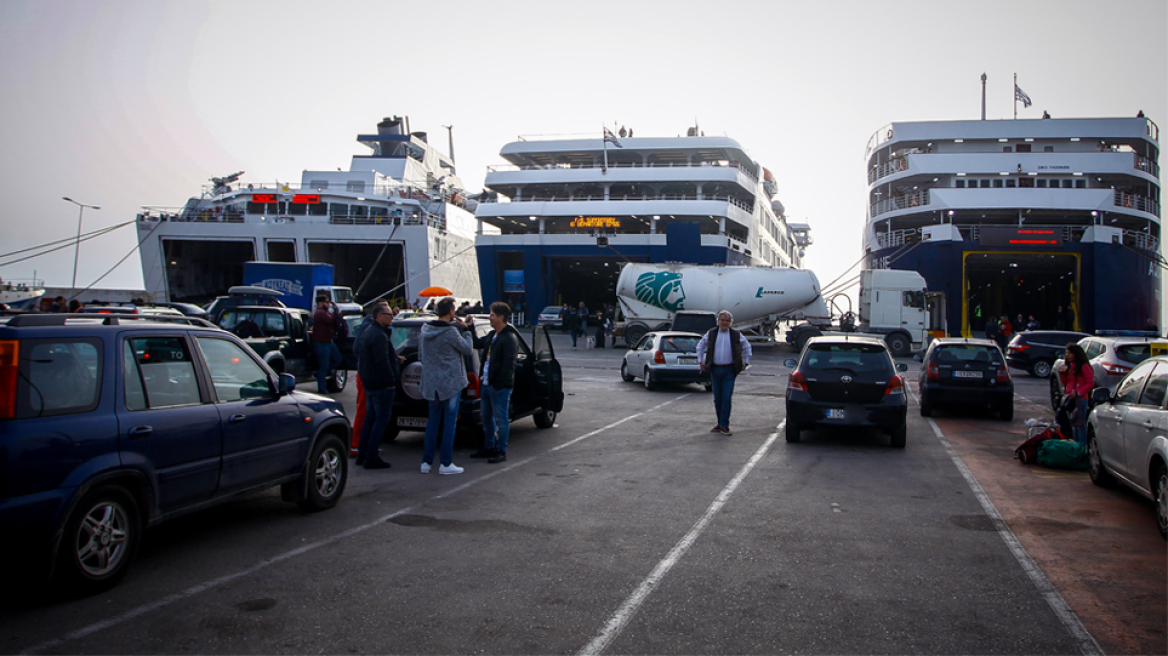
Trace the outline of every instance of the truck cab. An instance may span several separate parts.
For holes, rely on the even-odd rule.
[[[353,293],[350,287],[342,286],[331,286],[314,286],[313,299],[325,296],[335,303],[343,315],[358,314],[362,314],[362,309],[361,305],[355,302]]]

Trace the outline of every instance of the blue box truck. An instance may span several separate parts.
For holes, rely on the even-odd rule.
[[[295,263],[254,261],[244,263],[243,272],[243,284],[264,287],[282,292],[284,295],[280,299],[286,306],[300,308],[311,311],[315,310],[315,297],[322,295],[326,296],[336,303],[342,313],[361,313],[361,306],[354,300],[352,290],[348,287],[334,285],[334,267],[329,263]]]

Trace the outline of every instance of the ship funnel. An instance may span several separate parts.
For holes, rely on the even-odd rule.
[[[405,134],[404,126],[402,117],[398,116],[383,119],[377,126],[379,135],[401,135]]]

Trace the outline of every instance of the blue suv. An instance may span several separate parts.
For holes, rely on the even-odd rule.
[[[0,323],[0,535],[0,557],[10,564],[24,563],[87,592],[112,587],[127,571],[147,526],[261,489],[281,485],[282,498],[309,510],[331,508],[342,497],[347,477],[347,452],[352,430],[340,404],[326,397],[294,391],[295,379],[289,374],[277,375],[238,338],[222,330],[147,319],[28,314]]]

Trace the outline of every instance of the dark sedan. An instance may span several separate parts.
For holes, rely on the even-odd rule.
[[[1003,420],[1011,421],[1014,413],[1014,386],[1002,353],[996,343],[987,339],[943,338],[933,340],[923,357],[918,382],[918,390],[920,397],[920,415],[930,417],[936,408],[956,406],[991,408],[999,414]]]

